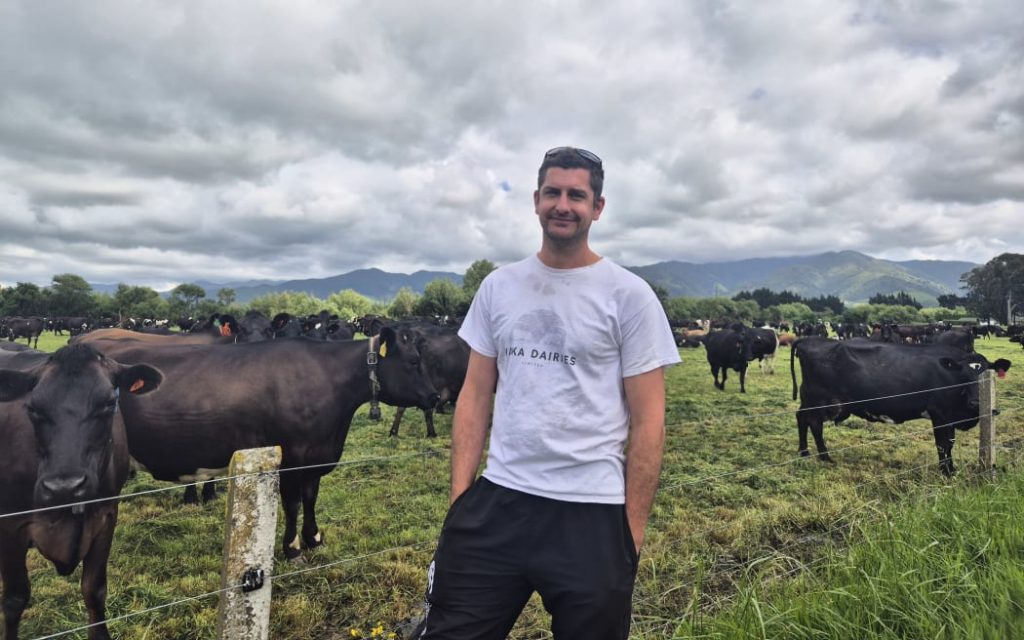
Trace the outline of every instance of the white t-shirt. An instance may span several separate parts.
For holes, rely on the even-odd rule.
[[[639,277],[605,258],[587,267],[572,269],[547,268],[536,255],[494,271],[484,279],[458,334],[479,354],[497,359],[498,378],[489,450],[483,475],[496,484],[527,493],[565,501],[616,504],[624,503],[624,450],[629,428],[629,414],[622,379],[681,361],[664,311],[650,286]]]

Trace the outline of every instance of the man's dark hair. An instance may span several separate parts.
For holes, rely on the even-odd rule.
[[[582,155],[573,147],[563,147],[546,155],[539,169],[538,176],[538,190],[543,184],[548,168],[555,167],[566,169],[572,169],[581,168],[589,171],[589,183],[594,195],[595,204],[602,195],[604,174],[602,164],[588,159]]]

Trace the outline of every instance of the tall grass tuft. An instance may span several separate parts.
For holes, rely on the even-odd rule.
[[[999,484],[973,486],[963,482],[955,489],[895,507],[879,520],[853,526],[848,548],[834,547],[817,563],[786,582],[766,581],[755,571],[738,590],[735,603],[711,618],[693,620],[688,615],[676,628],[676,638],[863,639],[1004,639],[1024,636],[1024,522],[1024,474],[1005,476]]]

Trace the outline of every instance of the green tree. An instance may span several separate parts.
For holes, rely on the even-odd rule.
[[[373,312],[375,302],[366,296],[352,289],[347,289],[331,294],[327,299],[327,307],[342,319],[347,320],[365,315]]]
[[[29,283],[17,282],[14,288],[4,289],[3,307],[0,311],[0,315],[13,316],[45,315],[45,301],[43,293],[39,286]]]
[[[751,291],[742,291],[731,298],[736,301],[743,300],[755,300],[763,310],[771,306],[796,302],[803,302],[803,299],[798,295],[787,290],[777,293],[767,288],[761,288]]]
[[[202,287],[196,284],[186,283],[182,283],[171,290],[169,301],[168,300],[171,311],[174,315],[194,315],[198,313],[198,304],[200,300],[206,297],[206,292]]]
[[[1024,254],[1004,253],[963,275],[961,279],[967,291],[967,307],[980,318],[997,318],[1010,324],[1014,310],[1019,311],[1024,308]]]
[[[237,295],[235,289],[229,287],[225,287],[217,290],[217,304],[222,307],[229,307],[233,305],[237,298]]]
[[[95,311],[94,302],[91,296],[92,288],[82,277],[72,274],[62,274],[53,276],[49,294],[49,314],[56,316],[79,316],[90,315]]]
[[[437,279],[428,283],[425,287],[424,293],[416,307],[416,315],[431,316],[435,315],[442,316],[452,316],[464,313],[466,297],[462,289],[449,279]]]
[[[113,297],[114,311],[119,320],[129,317],[144,318],[157,318],[166,317],[168,308],[167,304],[154,289],[142,286],[135,286],[119,283]]]
[[[708,298],[697,298],[694,304],[694,308],[699,318],[714,321],[731,321],[738,320],[737,315],[737,302],[725,297],[710,297]]]
[[[465,299],[471,301],[475,295],[481,283],[485,277],[497,268],[495,264],[483,258],[472,263],[463,276],[462,288],[465,293]]]
[[[285,312],[295,316],[303,316],[316,314],[328,306],[326,302],[308,293],[300,292],[284,291],[286,292],[269,293],[253,299],[249,304],[249,308],[261,312],[271,319],[278,313]]]
[[[403,287],[397,293],[395,297],[391,302],[388,308],[386,315],[391,318],[400,319],[409,317],[415,315],[416,310],[419,303],[420,297],[408,287]]]
[[[908,293],[904,291],[900,291],[894,294],[877,294],[871,297],[868,302],[869,304],[884,305],[907,306],[913,307],[916,309],[922,309],[922,305]]]
[[[678,323],[700,319],[695,307],[695,298],[681,296],[668,299],[665,306],[666,314],[671,322]]]
[[[775,306],[775,311],[768,315],[778,315],[779,321],[787,321],[791,323],[807,321],[812,322],[817,319],[817,315],[807,304],[800,302],[779,304]]]
[[[942,294],[937,297],[938,304],[942,307],[948,309],[956,309],[954,308],[965,306],[967,302],[967,297],[954,294]]]

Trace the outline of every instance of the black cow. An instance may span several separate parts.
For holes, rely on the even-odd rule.
[[[984,370],[995,369],[1001,374],[1011,367],[1011,362],[1002,358],[990,364],[983,356],[946,345],[902,345],[857,339],[841,342],[811,338],[798,341],[791,350],[791,374],[793,382],[793,398],[798,397],[793,357],[800,358],[802,381],[799,389],[801,406],[797,413],[800,455],[808,456],[807,433],[809,427],[815,439],[819,459],[831,462],[823,436],[823,422],[831,419],[836,425],[852,415],[874,422],[900,423],[921,418],[929,418],[932,422],[941,471],[948,476],[955,472],[951,456],[956,430],[968,430],[977,424],[979,409],[978,378]]]
[[[750,353],[751,359],[758,359],[762,374],[774,374],[774,364],[775,356],[779,346],[778,334],[771,328],[743,328],[750,343]]]
[[[26,338],[26,344],[34,348],[38,348],[38,340],[45,328],[46,324],[43,318],[37,317],[22,318],[21,316],[7,319],[6,326],[8,340],[12,342],[19,338]]]
[[[320,480],[340,458],[355,409],[374,399],[374,388],[381,403],[432,408],[438,398],[422,369],[415,332],[385,328],[377,339],[358,341],[273,340],[251,343],[212,345],[153,345],[130,340],[96,340],[97,347],[123,362],[148,362],[162,370],[166,378],[160,393],[123,399],[122,406],[132,456],[157,479],[189,482],[208,479],[225,472],[234,450],[277,445],[282,447],[281,496],[285,514],[284,553],[290,559],[302,553],[297,528],[299,506],[303,507],[302,545],[310,549],[323,543],[314,515]],[[288,467],[324,465],[289,473]]]
[[[85,345],[65,346],[52,355],[38,352],[6,352],[0,359],[0,453],[0,577],[3,583],[2,603],[7,640],[17,640],[20,620],[30,598],[30,586],[25,554],[31,545],[53,563],[59,574],[66,576],[82,563],[81,587],[91,627],[88,632],[90,640],[106,640],[110,638],[105,622],[106,570],[118,509],[116,499],[85,504],[81,502],[116,497],[128,476],[129,459],[123,422],[117,414],[118,399],[146,393],[160,385],[161,374],[148,365],[124,366],[99,354],[93,347]]]
[[[933,344],[952,346],[960,349],[968,353],[974,353],[974,337],[972,333],[964,330],[954,329],[940,332],[935,335],[933,339]]]
[[[469,358],[470,348],[452,329],[438,331],[436,325],[433,330],[422,331],[417,344],[422,355],[423,365],[432,384],[439,395],[435,408],[423,410],[427,429],[427,437],[437,437],[433,419],[435,411],[441,413],[446,403],[454,403],[457,398],[465,379]],[[402,418],[406,407],[398,407],[390,432],[390,436],[397,436]],[[406,323],[400,323],[393,328],[404,327]]]
[[[705,343],[707,359],[710,366],[716,388],[723,391],[727,376],[727,370],[731,368],[739,372],[741,392],[745,394],[745,375],[748,362],[753,359],[751,351],[751,341],[749,335],[742,331],[736,331],[732,329],[724,329],[717,331],[713,331],[706,335]],[[718,381],[718,374],[721,369],[721,382]]]

